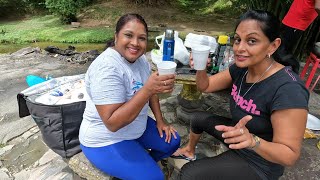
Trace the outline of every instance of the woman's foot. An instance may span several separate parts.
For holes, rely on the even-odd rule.
[[[170,156],[173,158],[180,159],[184,159],[189,161],[193,161],[196,160],[196,156],[194,152],[195,151],[190,151],[190,149],[186,147],[182,147],[184,148],[179,148]]]

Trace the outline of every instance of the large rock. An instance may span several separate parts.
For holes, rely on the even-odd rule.
[[[320,119],[320,95],[314,92],[310,92],[309,107],[309,113],[315,116]]]
[[[48,150],[33,166],[23,170],[16,174],[14,174],[14,179],[17,180],[31,180],[40,179],[38,180],[45,179],[54,179],[73,180],[74,176],[72,171],[60,156],[52,151],[53,150]]]
[[[86,179],[89,180],[112,180],[112,177],[102,172],[93,166],[88,160],[82,152],[79,153],[75,155],[71,158],[70,159],[68,163],[70,168],[81,177]]]

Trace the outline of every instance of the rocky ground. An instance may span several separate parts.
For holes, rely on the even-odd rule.
[[[62,58],[58,55],[49,54],[37,48],[27,48],[12,54],[0,55],[0,124],[1,128],[0,135],[0,180],[11,180],[16,179],[20,180],[49,179],[79,180],[82,179],[108,179],[108,177],[95,170],[87,164],[80,154],[68,160],[62,158],[48,148],[42,140],[41,134],[38,128],[30,116],[23,118],[18,118],[18,107],[16,97],[18,93],[27,88],[25,81],[26,75],[33,74],[43,76],[49,75],[56,77],[85,73],[91,61],[81,64]],[[317,139],[306,139],[303,144],[302,155],[297,164],[293,167],[286,169],[285,176],[281,179],[320,179],[320,152],[316,147]],[[176,110],[180,108],[178,105],[177,96],[182,88],[181,85],[177,85],[172,95],[161,100],[161,106],[165,119],[176,127],[182,137],[182,143],[186,143],[188,131],[188,126],[186,122],[182,121],[177,118]],[[228,116],[228,103],[227,92],[219,92],[221,93],[205,94],[205,102],[202,107],[205,110],[215,112]],[[198,157],[210,156],[214,156],[224,151],[226,149],[208,135],[204,135],[197,149]],[[172,174],[170,179],[175,180],[179,169],[186,161],[175,161],[169,159],[167,163],[161,164],[167,174]],[[310,112],[320,118],[320,96],[312,92],[310,102]]]
[[[1,129],[0,134],[0,179],[58,179],[74,179],[74,175],[72,171],[62,159],[54,153],[48,149],[42,140],[41,133],[33,120],[30,116],[19,119],[18,113],[17,94],[28,87],[25,81],[25,77],[30,74],[40,75],[44,77],[48,75],[55,77],[85,73],[90,63],[82,64],[76,63],[60,57],[59,55],[50,55],[46,52],[37,48],[26,48],[12,54],[0,55],[0,125]]]

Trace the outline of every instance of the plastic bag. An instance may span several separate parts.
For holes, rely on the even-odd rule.
[[[222,61],[219,66],[219,72],[223,71],[229,68],[234,62],[234,54],[231,48],[231,46],[227,46],[224,52],[223,60]]]
[[[191,33],[189,33],[186,37],[184,44],[186,48],[191,48],[191,46],[196,44],[209,46],[211,47],[210,52],[213,53],[215,52],[218,44],[217,43],[215,38],[211,36],[197,34]]]
[[[184,45],[183,40],[177,35],[179,34],[178,31],[175,31],[175,38],[174,55],[174,59],[176,59],[184,65],[188,65],[189,63],[189,56],[190,54],[187,49]],[[157,36],[155,40],[157,45],[159,46],[161,53],[163,53],[163,49],[164,33],[163,35]],[[161,40],[161,43],[158,42]]]

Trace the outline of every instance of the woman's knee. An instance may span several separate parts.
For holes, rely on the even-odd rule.
[[[178,180],[192,180],[197,179],[198,175],[197,170],[196,162],[190,162],[182,166],[179,176]]]
[[[179,134],[177,132],[176,134],[176,138],[172,137],[171,142],[171,144],[172,148],[176,150],[177,149],[180,147],[181,138]]]
[[[201,134],[204,130],[206,126],[207,127],[210,120],[211,114],[201,112],[197,112],[197,118],[195,118],[190,121],[192,133],[193,132],[197,134]]]
[[[166,145],[162,147],[165,149],[159,150],[160,151],[165,152],[165,153],[170,155],[176,151],[180,146],[181,139],[179,135],[177,134],[179,133],[176,133],[176,137],[175,139],[172,135],[170,143],[166,143]]]

